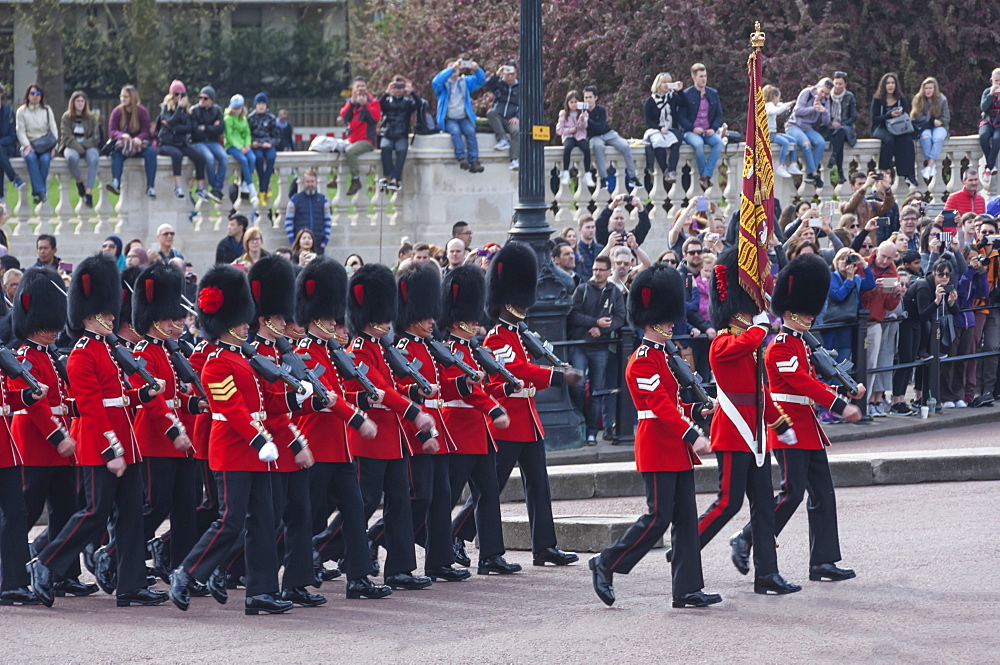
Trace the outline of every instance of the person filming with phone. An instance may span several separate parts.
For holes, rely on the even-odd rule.
[[[651,228],[651,224],[648,212],[643,207],[641,201],[638,197],[623,194],[615,197],[596,219],[596,241],[610,249],[617,245],[625,245],[628,233],[625,228],[629,214],[628,205],[637,210],[638,224],[629,232],[634,235],[637,246],[643,244]]]

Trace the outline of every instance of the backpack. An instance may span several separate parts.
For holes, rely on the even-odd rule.
[[[429,135],[439,133],[440,129],[437,125],[435,116],[431,111],[429,103],[427,99],[421,99],[420,103],[416,111],[416,115],[414,125],[414,135]]]

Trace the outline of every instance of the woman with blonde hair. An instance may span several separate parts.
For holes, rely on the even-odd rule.
[[[936,163],[944,142],[949,134],[950,110],[947,98],[942,94],[937,80],[933,77],[927,77],[923,81],[919,92],[913,98],[910,115],[925,158],[924,165],[921,175],[928,181],[938,173]]]
[[[647,128],[643,140],[647,147],[647,170],[652,171],[652,161],[650,153],[661,168],[666,186],[676,181],[676,173],[683,133],[678,124],[677,120],[681,101],[679,93],[683,86],[680,82],[675,83],[670,72],[661,72],[653,79],[650,96],[646,100],[643,107],[643,117]]]
[[[248,272],[251,266],[255,263],[262,257],[267,255],[267,252],[263,250],[263,235],[259,228],[251,227],[246,230],[243,240],[244,254],[232,262],[232,265],[239,267]]]
[[[120,104],[111,111],[108,124],[110,138],[114,143],[111,159],[112,181],[106,185],[107,190],[116,195],[121,195],[121,180],[125,158],[142,155],[144,160],[147,185],[146,196],[155,199],[156,195],[154,187],[155,181],[157,151],[151,144],[152,139],[150,117],[146,108],[141,105],[138,92],[134,86],[126,85],[121,90],[119,98]]]
[[[88,98],[83,91],[77,90],[71,94],[66,113],[61,117],[59,142],[56,149],[65,157],[69,169],[76,182],[78,193],[87,207],[93,208],[92,190],[98,173],[99,147],[98,125],[90,110]],[[86,182],[82,176],[80,169],[81,157],[86,161],[88,169]]]

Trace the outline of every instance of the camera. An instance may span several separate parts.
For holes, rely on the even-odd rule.
[[[401,90],[405,89],[405,83],[403,82],[394,82],[391,87],[395,90]]]
[[[476,255],[481,257],[486,256],[490,254],[488,250],[484,249],[481,249],[476,252]]]
[[[856,254],[850,253],[852,254],[848,254],[845,260],[846,264],[850,265],[859,262],[859,258]]]
[[[883,178],[884,174],[880,172],[873,174],[873,180],[877,182],[877,181],[881,181]]]
[[[465,69],[472,69],[474,63],[470,60],[463,59],[460,63],[460,68]]]
[[[196,274],[192,272],[188,272],[185,276],[185,280],[187,284],[197,284],[198,278]]]
[[[956,285],[952,284],[947,284],[943,287],[945,294],[948,294],[956,290]]]

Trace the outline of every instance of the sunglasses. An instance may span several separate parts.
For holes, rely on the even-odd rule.
[[[945,271],[941,272],[939,272],[935,273],[939,276],[944,277],[950,277],[952,273],[949,271]]]
[[[703,253],[703,250],[699,249],[700,250],[690,250],[686,251],[686,254],[692,256],[699,255]]]
[[[42,93],[39,91],[31,91],[27,94],[29,94],[29,96],[40,96]]]
[[[870,249],[874,246],[871,244],[867,244],[867,243],[862,245],[862,248],[866,249]]]
[[[632,262],[626,261],[617,261],[616,260],[615,265],[620,266],[630,266]]]
[[[674,259],[666,259],[665,262],[666,263],[670,265],[677,265],[678,263],[678,261]]]
[[[859,228],[859,224],[858,223],[854,223],[849,226],[849,228]]]

